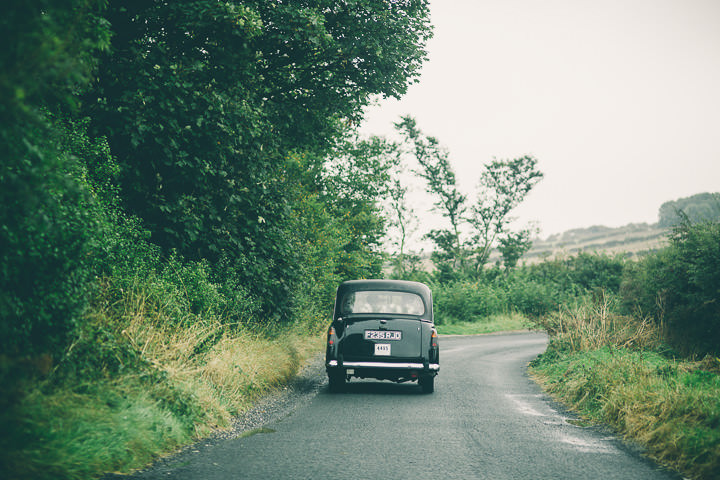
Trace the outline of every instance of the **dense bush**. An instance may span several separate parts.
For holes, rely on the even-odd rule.
[[[546,261],[538,264],[526,265],[507,271],[496,268],[486,270],[472,279],[457,279],[446,281],[449,271],[437,271],[432,281],[438,315],[442,322],[473,321],[486,316],[511,312],[518,312],[533,318],[539,318],[557,310],[561,306],[590,295],[601,295],[605,293],[616,293],[620,285],[625,262],[622,258],[598,254],[581,253],[576,256]]]
[[[518,271],[522,275],[537,282],[554,284],[557,289],[571,295],[600,289],[616,293],[619,288],[624,267],[626,262],[622,257],[603,254],[581,252],[576,255],[558,259],[549,259],[537,264],[526,265]]]
[[[83,313],[93,277],[92,253],[98,243],[97,218],[82,159],[74,156],[65,137],[77,129],[65,125],[48,112],[72,108],[79,90],[92,76],[94,54],[107,47],[109,38],[107,25],[96,15],[100,2],[92,0],[33,0],[23,1],[9,0],[0,5],[0,26],[3,32],[4,47],[0,53],[0,153],[0,351],[8,356],[47,354],[58,355]]]
[[[57,354],[83,312],[92,277],[91,255],[99,240],[96,229],[97,218],[92,205],[92,195],[85,183],[74,180],[83,176],[83,165],[60,145],[57,132],[48,116],[38,112],[35,123],[25,123],[23,133],[16,130],[17,126],[10,126],[0,131],[3,161],[0,167],[0,288],[0,350],[9,355],[43,353]],[[11,135],[22,135],[26,143],[20,147]]]
[[[458,281],[432,284],[437,324],[480,321],[487,317],[515,312],[535,318],[539,317],[557,309],[559,304],[569,297],[558,290],[553,284],[525,278],[519,275],[504,279],[472,281]]]
[[[621,290],[626,308],[652,316],[664,327],[672,342],[687,352],[706,353],[720,353],[720,335],[720,240],[720,222],[706,222],[694,224],[686,221],[674,228],[667,248],[642,260],[626,270]]]
[[[473,321],[495,314],[508,312],[507,291],[491,284],[476,282],[454,282],[446,284],[438,284],[433,286],[433,297],[437,324]]]
[[[523,278],[518,276],[506,284],[509,309],[519,312],[532,318],[537,318],[556,310],[561,303],[569,296],[559,291],[556,285],[548,282],[544,282],[534,279]]]

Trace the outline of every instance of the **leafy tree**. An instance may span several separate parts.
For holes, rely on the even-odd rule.
[[[659,210],[659,225],[662,227],[672,227],[682,223],[685,215],[691,222],[714,221],[720,220],[720,193],[702,193],[693,196],[663,203]]]
[[[410,234],[416,227],[417,220],[415,216],[414,211],[407,203],[405,198],[408,188],[402,184],[399,178],[395,177],[392,182],[389,192],[389,207],[391,214],[391,218],[389,226],[397,228],[398,236],[395,242],[398,250],[394,255],[395,265],[395,274],[401,279],[406,277],[407,269],[413,261],[412,254],[409,255],[405,250],[407,241]]]
[[[449,160],[449,154],[436,138],[424,135],[418,128],[414,119],[410,117],[403,117],[396,125],[406,143],[410,144],[411,152],[418,163],[417,175],[425,180],[427,192],[435,197],[434,207],[450,222],[450,229],[431,230],[427,235],[435,244],[438,249],[433,256],[441,278],[451,279],[459,274],[477,273],[486,263],[492,250],[499,242],[508,267],[513,267],[521,256],[529,249],[531,230],[527,229],[517,232],[509,232],[508,226],[512,220],[510,212],[521,203],[532,188],[542,179],[543,175],[537,168],[537,160],[530,155],[508,160],[494,160],[485,167],[479,182],[479,191],[476,202],[468,210],[467,196],[458,189],[455,175]],[[470,238],[464,242],[461,237],[462,225],[469,225],[472,230]],[[473,258],[474,268],[469,265],[469,258]]]
[[[3,34],[3,47],[0,53],[0,65],[2,69],[0,76],[0,121],[4,132],[15,127],[22,131],[23,123],[34,119],[44,124],[44,119],[37,117],[39,106],[51,108],[60,105],[68,106],[75,103],[77,89],[85,85],[91,79],[94,69],[96,52],[107,49],[110,41],[109,25],[100,15],[105,0],[5,0],[0,5],[0,24]],[[9,147],[16,142],[9,136],[4,146]]]
[[[95,229],[97,220],[91,206],[92,192],[84,179],[85,169],[63,137],[66,131],[74,133],[80,130],[58,119],[57,112],[71,110],[75,104],[76,92],[89,81],[94,67],[94,55],[108,46],[109,32],[107,24],[98,14],[104,2],[86,0],[34,1],[7,0],[0,5],[0,26],[3,32],[3,47],[0,53],[0,226],[0,350],[8,355],[42,353],[59,354],[85,307],[89,281],[92,277],[89,257],[97,240]],[[103,148],[87,144],[89,150]]]
[[[406,198],[408,187],[403,184],[401,177],[405,169],[402,160],[402,152],[400,144],[378,137],[371,137],[367,142],[377,144],[375,155],[382,159],[384,169],[383,198],[378,198],[383,208],[383,213],[386,217],[386,228],[393,231],[386,232],[391,242],[398,250],[390,255],[394,263],[395,275],[399,278],[405,278],[408,268],[413,269],[413,264],[418,262],[419,258],[406,252],[406,244],[409,236],[417,227],[417,220],[413,208],[407,203]]]
[[[420,167],[414,172],[426,181],[426,192],[435,196],[434,209],[447,218],[450,223],[450,229],[431,230],[427,235],[441,251],[435,257],[444,264],[450,260],[452,269],[464,266],[464,253],[463,246],[460,236],[460,228],[464,218],[466,196],[460,192],[457,187],[455,174],[449,161],[449,153],[439,142],[435,137],[424,135],[418,128],[415,120],[411,117],[405,115],[395,126],[403,136],[405,141],[411,145],[412,152]]]
[[[332,137],[338,126],[346,121],[357,122],[371,95],[398,98],[406,92],[408,85],[418,80],[420,67],[426,56],[424,47],[431,34],[428,0],[358,0],[352,1],[316,0],[299,2],[245,2],[257,11],[263,23],[263,33],[254,40],[255,50],[259,52],[260,72],[266,86],[267,105],[274,118],[273,123],[293,144],[323,142]]]
[[[107,136],[114,156],[118,159],[124,208],[144,221],[152,233],[152,241],[191,260],[208,259],[220,281],[251,285],[252,294],[263,300],[265,311],[287,318],[291,304],[290,285],[301,276],[301,260],[293,245],[292,198],[281,173],[291,152],[305,152],[315,159],[325,158],[372,95],[399,96],[417,76],[430,32],[427,1],[283,2],[252,1],[240,3],[205,0],[171,2],[158,1],[110,1],[106,16],[113,28],[112,50],[100,60],[96,85],[84,96],[83,112],[92,118],[95,134]]]
[[[509,232],[499,240],[499,244],[498,249],[501,253],[506,271],[516,267],[519,260],[531,248],[532,244],[531,234],[533,233],[531,229],[524,229],[516,232]]]
[[[517,255],[519,248],[529,249],[530,230],[524,230],[514,234],[506,232],[508,224],[512,221],[510,214],[513,209],[519,205],[534,186],[542,179],[543,175],[537,168],[537,159],[528,155],[509,160],[494,160],[485,167],[480,179],[479,193],[475,204],[471,207],[468,221],[474,229],[472,240],[476,268],[480,269],[487,261],[497,238],[505,250],[511,256]]]
[[[384,202],[391,194],[393,186],[393,174],[398,167],[397,145],[379,137],[372,137],[368,139],[348,139],[342,143],[336,151],[334,159],[326,170],[324,197],[329,209],[334,212],[334,216],[343,220],[346,231],[344,243],[341,252],[344,258],[341,258],[337,268],[341,278],[371,278],[379,275],[382,264],[381,248],[387,229],[387,221],[385,217]]]

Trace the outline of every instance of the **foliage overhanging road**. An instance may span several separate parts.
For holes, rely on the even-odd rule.
[[[433,478],[526,479],[678,479],[631,451],[607,432],[573,425],[526,375],[526,364],[546,348],[547,336],[537,333],[509,334],[442,338],[441,369],[435,394],[422,395],[416,385],[352,381],[344,394],[330,394],[325,384],[312,399],[286,417],[267,425],[257,434],[220,441],[199,448],[200,452],[180,455],[159,467],[145,472],[136,478],[211,479],[253,478],[261,479],[288,478],[403,479]]]

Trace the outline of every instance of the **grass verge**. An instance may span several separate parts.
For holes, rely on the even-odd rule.
[[[272,335],[260,333],[238,326],[223,325],[220,319],[196,317],[181,326],[169,321],[160,309],[144,304],[141,291],[122,299],[127,304],[97,313],[85,336],[80,336],[69,352],[68,366],[58,365],[53,373],[15,383],[11,395],[4,391],[3,402],[8,407],[0,411],[0,473],[9,480],[40,479],[85,479],[98,477],[107,472],[126,473],[146,465],[155,458],[206,436],[215,430],[229,426],[233,417],[249,408],[260,396],[285,383],[312,356],[322,349],[324,337],[309,324],[286,329],[285,333]]]
[[[695,478],[714,479],[720,471],[720,375],[712,362],[680,362],[667,359],[654,352],[635,352],[620,348],[603,347],[597,350],[559,355],[554,358],[538,360],[532,367],[533,376],[553,395],[570,406],[590,421],[610,425],[627,438],[644,446],[650,456],[664,464]]]
[[[548,350],[531,364],[531,375],[555,398],[571,407],[587,420],[608,425],[628,439],[644,447],[649,456],[691,478],[716,479],[720,470],[720,359],[708,357],[701,361],[677,360],[664,356],[659,331],[646,321],[613,315],[607,303],[557,313],[546,321],[551,340]]]
[[[507,331],[523,330],[532,328],[533,324],[524,316],[520,314],[515,313],[511,314],[505,314],[491,315],[480,320],[469,322],[459,322],[437,325],[438,334],[453,335],[464,335],[483,334]]]

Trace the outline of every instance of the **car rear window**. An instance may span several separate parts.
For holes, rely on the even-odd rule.
[[[387,291],[357,291],[345,295],[341,303],[341,311],[343,315],[363,313],[393,313],[415,315],[422,315],[426,312],[422,299],[419,295],[407,292]]]

